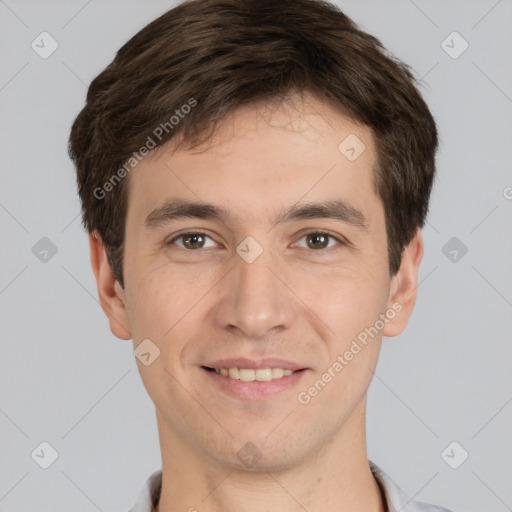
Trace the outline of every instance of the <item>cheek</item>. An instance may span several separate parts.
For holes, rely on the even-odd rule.
[[[181,328],[184,318],[193,305],[194,299],[193,288],[171,278],[167,272],[158,269],[142,277],[134,287],[134,292],[130,294],[129,313],[133,337],[135,342],[148,338],[154,340],[161,349],[169,347],[165,340],[171,336],[175,330]]]
[[[169,408],[168,396],[177,396],[179,389],[175,379],[182,380],[182,363],[184,348],[193,334],[192,326],[198,323],[193,321],[193,306],[198,300],[190,288],[183,290],[178,281],[170,279],[162,269],[144,277],[134,291],[129,302],[129,313],[135,351],[143,341],[147,344],[147,340],[151,341],[150,350],[157,354],[154,360],[147,366],[139,359],[137,363],[142,380],[149,394],[155,402],[161,406]]]
[[[380,315],[385,312],[387,301],[387,280],[383,278],[378,279],[376,274],[368,274],[367,279],[352,278],[345,276],[334,277],[323,283],[322,292],[309,298],[309,303],[314,304],[315,311],[328,328],[324,337],[326,358],[321,370],[312,375],[312,379],[303,386],[302,404],[307,401],[312,410],[321,417],[325,410],[335,411],[327,422],[334,428],[344,421],[360,401],[368,388],[377,363],[381,345]]]
[[[362,331],[366,328],[371,327],[385,310],[387,304],[389,289],[389,281],[386,271],[382,269],[380,265],[361,265],[361,269],[352,269],[332,270],[321,275],[311,275],[302,282],[303,302],[309,306],[326,326],[329,338],[334,345],[341,349]]]

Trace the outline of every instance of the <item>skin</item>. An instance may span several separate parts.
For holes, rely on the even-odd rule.
[[[415,303],[418,268],[424,250],[420,230],[406,248],[398,274],[389,275],[384,210],[374,188],[375,147],[370,129],[355,123],[332,107],[310,95],[290,98],[276,107],[248,106],[231,113],[202,150],[175,149],[169,144],[152,152],[130,174],[124,260],[125,289],[116,282],[98,233],[90,235],[91,259],[102,307],[117,338],[133,339],[135,348],[147,337],[160,349],[160,356],[148,367],[137,361],[143,383],[155,404],[162,454],[163,481],[159,512],[186,511],[259,512],[270,509],[284,511],[384,511],[380,490],[369,468],[366,445],[366,395],[378,358],[382,336],[395,336],[404,330]],[[297,385],[267,400],[245,400],[222,393],[200,367],[209,361],[230,357],[260,358],[266,356],[293,360],[308,368]],[[233,217],[226,223],[208,219],[178,219],[149,230],[143,224],[147,215],[164,201],[179,198],[223,205]],[[298,202],[321,201],[332,198],[342,199],[364,214],[368,224],[363,228],[332,218],[298,219],[276,225],[274,216]],[[307,405],[299,403],[297,394],[311,387],[364,330],[395,304],[402,309]],[[339,143],[353,133],[367,146],[353,163],[337,150]],[[248,263],[235,252],[238,245],[250,235],[264,250],[254,262]],[[246,468],[236,453],[250,441],[262,456],[254,466]],[[200,231],[208,236],[196,249],[187,237],[170,242],[173,237],[185,231]],[[329,230],[342,241],[312,239],[305,233]]]

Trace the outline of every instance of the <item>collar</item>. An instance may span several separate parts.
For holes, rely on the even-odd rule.
[[[385,508],[386,512],[451,512],[447,509],[425,503],[413,501],[399,488],[383,470],[370,460],[369,462],[370,468],[374,477],[379,485],[385,501]],[[154,512],[156,504],[160,498],[162,482],[162,470],[155,470],[145,483],[134,506],[128,512]]]

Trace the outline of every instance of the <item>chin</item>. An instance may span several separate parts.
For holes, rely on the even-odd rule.
[[[297,466],[307,455],[305,450],[304,443],[293,446],[290,443],[284,444],[282,440],[277,438],[273,442],[268,438],[268,434],[260,436],[261,442],[254,442],[243,440],[234,443],[234,452],[229,453],[226,457],[215,457],[221,464],[229,467],[234,470],[239,470],[254,472],[273,472],[290,469]],[[302,450],[297,449],[302,445]],[[245,439],[251,439],[248,435]]]

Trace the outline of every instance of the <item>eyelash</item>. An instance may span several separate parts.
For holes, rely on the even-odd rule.
[[[299,240],[309,235],[320,235],[327,236],[331,239],[333,239],[338,242],[339,246],[347,246],[348,242],[341,238],[328,231],[323,231],[313,230],[302,234]],[[213,238],[204,232],[200,231],[188,231],[179,234],[168,241],[165,245],[172,245],[177,240],[183,237],[188,235],[197,234],[205,236],[211,239]],[[330,251],[336,248],[334,247],[328,247],[330,248],[316,249],[311,249],[313,252],[322,254]],[[198,251],[202,249],[188,249],[183,247],[177,246],[181,249],[187,250],[188,252]]]

